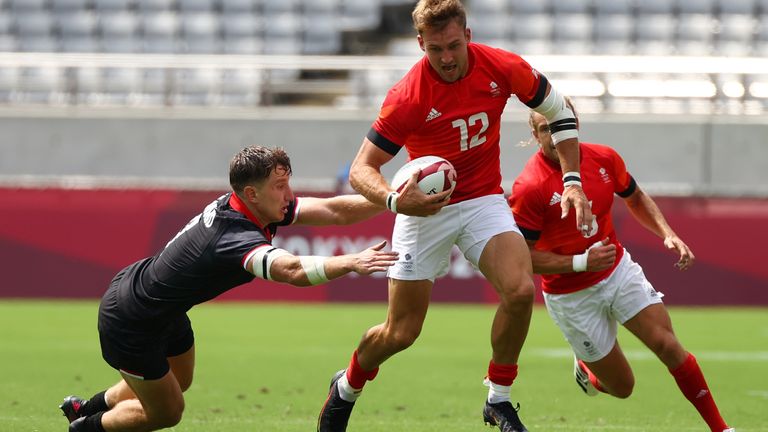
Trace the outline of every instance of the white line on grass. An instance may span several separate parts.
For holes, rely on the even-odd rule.
[[[737,352],[735,351],[695,351],[695,355],[697,359],[709,361],[726,361],[731,362],[735,361],[742,362],[759,362],[768,361],[768,351]],[[528,350],[524,349],[523,356],[536,356],[548,358],[570,358],[574,355],[570,349],[564,348],[533,348]],[[656,356],[650,350],[624,350],[626,357],[631,360],[657,360]]]

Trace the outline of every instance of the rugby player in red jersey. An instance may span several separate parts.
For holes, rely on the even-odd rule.
[[[510,388],[517,375],[519,355],[529,328],[534,292],[529,251],[509,211],[501,185],[499,133],[502,113],[511,95],[551,120],[561,164],[562,213],[575,209],[575,232],[586,231],[591,224],[591,210],[579,184],[578,143],[575,119],[559,93],[549,85],[547,79],[514,53],[472,42],[463,5],[457,0],[419,0],[412,14],[417,40],[425,55],[389,92],[349,171],[352,187],[364,196],[396,213],[392,250],[399,252],[399,261],[389,270],[389,304],[385,322],[366,331],[347,368],[334,375],[327,399],[318,418],[319,432],[345,431],[354,404],[367,380],[372,380],[385,360],[413,344],[422,329],[434,281],[448,272],[450,253],[454,243],[495,288],[501,299],[491,329],[492,354],[487,373],[489,393],[483,409],[484,421],[507,432],[526,430],[510,401]],[[380,167],[391,160],[404,146],[410,159],[433,154],[451,161],[457,172],[457,183],[454,190],[426,196],[415,185],[416,173],[401,192],[394,191],[381,174]]]
[[[684,271],[694,264],[694,254],[672,229],[653,200],[639,187],[616,151],[605,145],[580,143],[582,185],[591,200],[595,223],[586,237],[569,228],[572,220],[560,218],[559,205],[561,191],[558,156],[552,143],[550,126],[545,118],[536,112],[531,112],[529,119],[533,137],[541,149],[533,155],[515,181],[509,201],[514,216],[530,248],[534,273],[542,274],[542,289],[548,311],[574,350],[574,372],[577,383],[586,394],[593,396],[602,391],[618,398],[626,398],[631,395],[635,381],[632,370],[617,341],[617,321],[649,347],[669,370],[684,396],[690,401],[713,432],[732,431],[723,420],[694,356],[685,350],[674,333],[669,315],[658,293],[646,278],[640,266],[632,260],[617,238],[611,215],[614,194],[623,198],[635,219],[663,240],[665,247],[678,256],[677,267]]]
[[[370,217],[385,210],[357,194],[327,198],[295,197],[289,183],[291,172],[290,159],[282,149],[251,146],[240,151],[230,162],[230,183],[233,190],[212,202],[172,238],[159,253],[130,265],[115,276],[101,301],[98,317],[98,324],[102,355],[108,364],[119,371],[122,379],[115,385],[87,400],[74,396],[68,396],[60,407],[69,421],[69,432],[149,431],[172,427],[180,422],[185,404],[183,394],[192,384],[195,357],[194,334],[186,312],[195,305],[214,298],[228,290],[258,278],[301,286],[316,285],[352,272],[365,275],[386,270],[398,258],[396,253],[382,250],[386,241],[358,253],[331,257],[297,256],[271,245],[278,226],[297,224],[311,225],[350,224]]]

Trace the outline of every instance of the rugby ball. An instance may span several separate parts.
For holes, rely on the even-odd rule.
[[[394,176],[391,185],[396,191],[400,192],[403,188],[414,172],[419,172],[418,181],[418,185],[422,192],[428,195],[436,194],[447,190],[451,190],[455,187],[457,175],[456,171],[451,163],[445,159],[435,156],[424,156],[410,161],[401,167]]]

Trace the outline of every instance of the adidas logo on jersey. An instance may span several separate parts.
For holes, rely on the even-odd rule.
[[[557,193],[559,192],[554,192],[549,203],[550,207],[551,206],[555,205],[561,202],[561,194]]]
[[[425,121],[427,122],[435,119],[442,115],[442,113],[441,113],[434,108],[431,108],[431,109]]]

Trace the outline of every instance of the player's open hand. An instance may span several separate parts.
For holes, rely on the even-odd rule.
[[[610,239],[606,238],[594,244],[589,248],[589,252],[587,258],[587,271],[596,272],[606,270],[612,267],[616,259],[616,245],[612,243],[608,243]]]
[[[678,269],[683,271],[689,269],[694,263],[695,257],[690,249],[680,238],[675,235],[671,235],[664,238],[664,246],[670,251],[674,251],[679,254],[679,258],[675,265]]]
[[[574,185],[565,187],[561,200],[561,219],[566,218],[572,206],[576,213],[576,219],[577,229],[584,237],[589,237],[591,231],[594,218],[590,206],[589,202],[581,187]]]
[[[388,241],[383,241],[359,253],[352,255],[352,271],[359,274],[366,275],[376,272],[385,271],[396,262],[399,254],[393,251],[386,251],[382,250],[386,245]]]
[[[449,199],[453,189],[430,195],[425,194],[418,186],[418,179],[419,173],[417,170],[407,182],[401,191],[397,201],[397,212],[407,215],[424,217],[433,215],[439,212],[443,207],[449,203]]]

